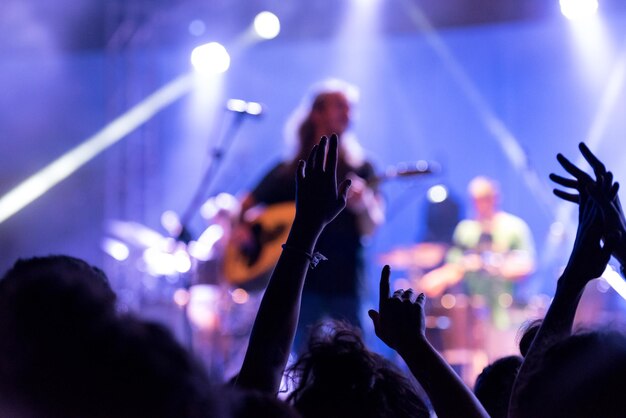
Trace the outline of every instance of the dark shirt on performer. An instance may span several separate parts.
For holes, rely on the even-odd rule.
[[[320,295],[349,296],[357,296],[363,273],[363,266],[361,237],[358,226],[357,216],[346,208],[327,226],[317,242],[316,250],[329,259],[319,263],[317,267],[308,271],[304,291],[306,293],[315,293]],[[290,165],[282,163],[276,166],[266,175],[251,193],[256,203],[271,205],[295,200],[295,172]],[[367,182],[373,181],[375,175],[373,166],[367,162],[357,168],[349,170],[338,168],[338,184],[350,173],[356,174]]]

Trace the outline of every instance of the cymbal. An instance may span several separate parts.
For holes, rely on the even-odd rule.
[[[431,242],[425,242],[406,247],[402,247],[394,249],[386,253],[381,254],[378,258],[379,264],[389,264],[392,268],[409,269],[427,269],[435,267],[442,262],[447,250],[447,246],[443,244]]]

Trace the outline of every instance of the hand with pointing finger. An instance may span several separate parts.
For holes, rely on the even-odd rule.
[[[399,352],[409,350],[417,343],[425,339],[425,327],[424,306],[425,298],[423,293],[417,294],[411,289],[405,290],[399,289],[391,295],[389,282],[390,272],[390,266],[385,266],[381,273],[379,301],[379,310],[370,310],[368,314],[372,320],[376,334],[385,344]]]
[[[478,400],[444,359],[427,340],[425,336],[425,317],[424,308],[425,298],[423,293],[416,295],[412,289],[405,290],[399,289],[391,295],[389,282],[390,270],[389,266],[385,266],[381,272],[379,303],[379,310],[370,310],[368,313],[374,325],[376,335],[390,347],[397,351],[428,395],[438,417],[443,418],[452,418],[465,417],[488,418],[488,415]]]

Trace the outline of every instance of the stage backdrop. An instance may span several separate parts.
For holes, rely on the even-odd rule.
[[[443,182],[464,205],[468,180],[477,175],[487,175],[500,181],[503,208],[527,220],[534,234],[540,268],[526,285],[526,291],[551,291],[569,252],[574,232],[575,211],[565,215],[564,234],[550,234],[561,202],[552,196],[547,174],[560,169],[554,157],[558,151],[576,160],[578,142],[586,139],[622,182],[626,177],[622,162],[626,146],[626,92],[623,75],[626,16],[616,16],[582,32],[564,20],[504,24],[444,30],[436,34],[418,33],[367,39],[276,40],[244,46],[233,53],[230,71],[222,76],[200,82],[195,90],[158,114],[142,128],[108,150],[0,226],[0,269],[5,270],[17,257],[67,252],[114,271],[116,263],[99,248],[109,218],[138,222],[164,233],[158,219],[165,210],[183,211],[189,203],[214,148],[233,120],[222,106],[229,97],[262,102],[266,110],[262,117],[246,119],[223,158],[207,196],[222,192],[238,195],[253,186],[264,172],[283,156],[283,125],[312,83],[333,76],[355,83],[362,93],[353,129],[380,171],[391,165],[423,159],[439,163],[443,169],[436,175],[392,181],[381,186],[388,207],[387,222],[368,243],[368,297],[377,286],[380,254],[419,241],[424,232],[424,209],[428,187]],[[188,56],[193,45],[163,48],[148,43],[117,54],[96,51],[76,53],[29,51],[5,51],[0,68],[0,167],[0,195],[9,191],[12,187],[95,132],[155,90],[190,70]],[[206,226],[198,216],[189,227],[198,235]]]

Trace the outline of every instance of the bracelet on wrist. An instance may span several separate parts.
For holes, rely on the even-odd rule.
[[[325,261],[329,259],[319,252],[315,252],[312,254],[304,250],[284,244],[282,244],[283,250],[304,256],[309,260],[310,264],[310,268],[313,269],[318,265],[320,261]]]

